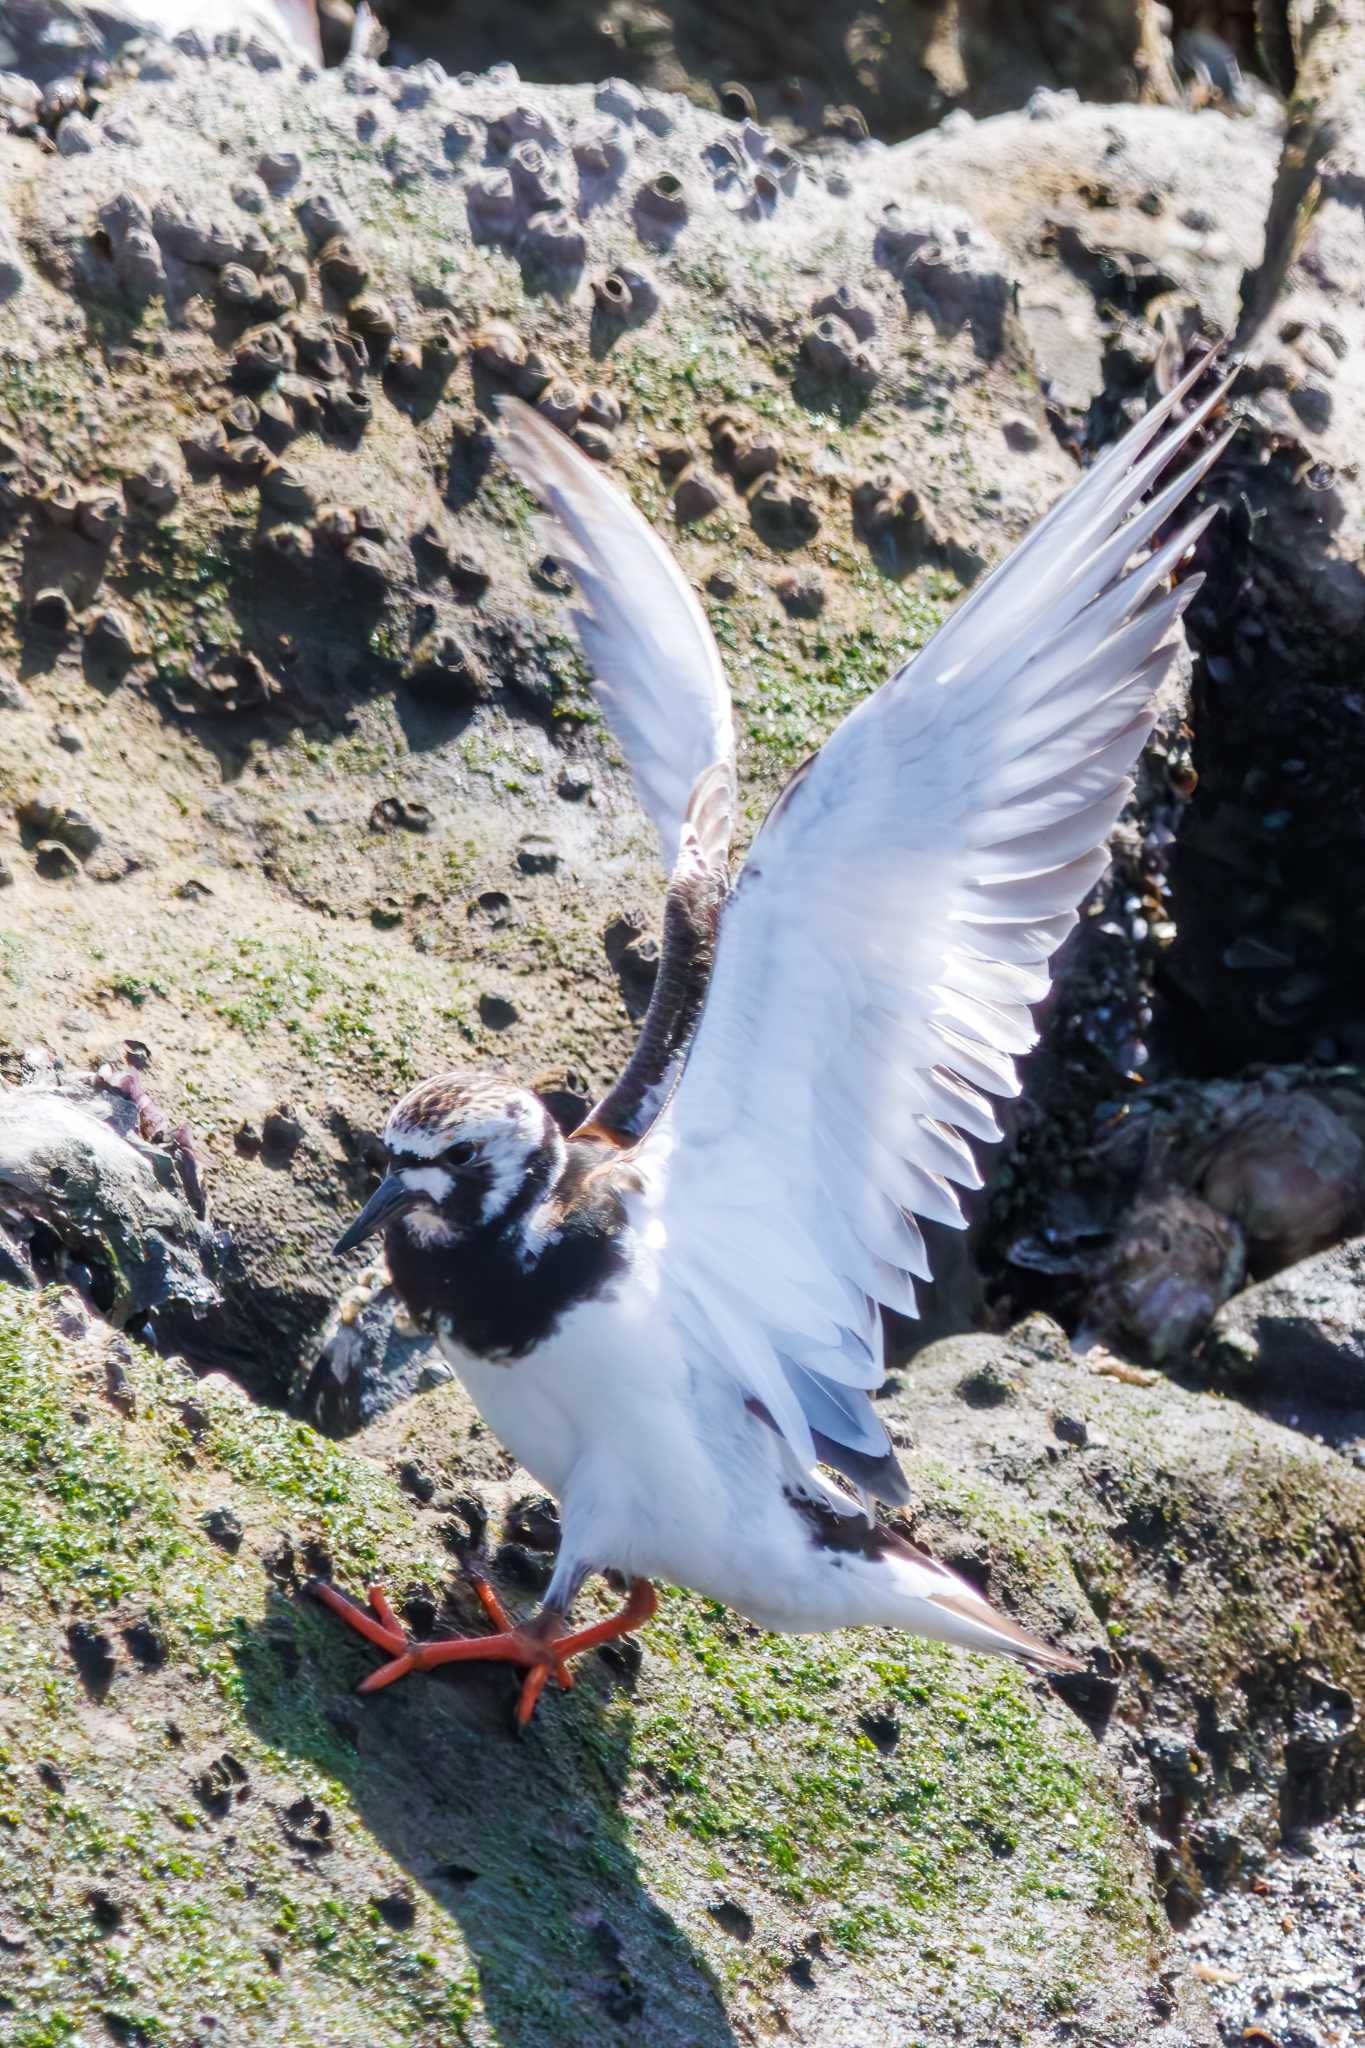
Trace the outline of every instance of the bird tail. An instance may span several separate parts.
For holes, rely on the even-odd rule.
[[[972,1586],[891,1529],[878,1532],[887,1540],[872,1566],[881,1587],[875,1621],[980,1652],[1006,1657],[1037,1671],[1061,1674],[1087,1669],[1082,1660],[1037,1638],[995,1608]]]

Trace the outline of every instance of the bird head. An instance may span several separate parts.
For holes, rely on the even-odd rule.
[[[552,1187],[564,1164],[565,1144],[552,1116],[537,1096],[484,1073],[450,1073],[418,1085],[395,1106],[384,1128],[387,1173],[370,1200],[333,1248],[339,1256],[381,1231],[401,1226],[417,1243],[447,1244],[523,1214]]]

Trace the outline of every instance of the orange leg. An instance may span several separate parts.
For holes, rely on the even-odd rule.
[[[368,1640],[389,1653],[389,1661],[361,1681],[357,1689],[363,1693],[375,1692],[414,1671],[429,1670],[447,1662],[480,1660],[513,1662],[526,1669],[517,1711],[518,1724],[527,1724],[550,1677],[566,1690],[574,1683],[566,1659],[624,1635],[642,1626],[657,1610],[657,1596],[647,1579],[633,1580],[625,1606],[615,1615],[579,1631],[565,1631],[563,1617],[549,1609],[528,1624],[513,1624],[489,1581],[473,1569],[470,1574],[477,1596],[498,1632],[482,1638],[446,1638],[423,1642],[408,1636],[380,1587],[369,1588],[369,1610],[325,1582],[311,1580],[305,1588]]]

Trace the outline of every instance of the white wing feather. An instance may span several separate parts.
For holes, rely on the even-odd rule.
[[[731,704],[718,651],[700,604],[664,545],[626,497],[564,435],[522,402],[508,398],[500,405],[501,450],[512,468],[553,513],[563,531],[554,538],[554,551],[572,572],[585,606],[574,614],[581,643],[594,675],[593,694],[626,757],[642,804],[658,831],[665,866],[671,874],[678,857],[689,800],[700,775],[720,762],[730,774],[715,778],[716,789],[733,789],[734,736]],[[731,827],[732,801],[712,805],[711,833],[703,848],[709,860],[724,859]]]
[[[62,0],[49,10],[78,23],[91,19],[97,29],[101,23],[122,23],[135,30],[143,30],[169,38],[192,27],[208,38],[234,32],[246,36],[257,34],[287,55],[318,63],[322,55],[315,0],[92,0],[88,7],[79,0]]]
[[[986,1141],[1000,1136],[987,1097],[1017,1094],[1014,1059],[1036,1040],[1031,1008],[1048,991],[1050,958],[1075,923],[1078,904],[1107,866],[1106,839],[1132,788],[1128,776],[1155,723],[1155,697],[1175,650],[1167,638],[1199,579],[1168,592],[1166,580],[1213,514],[1203,513],[1126,576],[1122,572],[1221,453],[1219,442],[1134,514],[1133,507],[1222,395],[1221,389],[1160,440],[1156,438],[1191,378],[1097,463],[908,665],[854,711],[778,801],[756,840],[725,910],[711,986],[679,1089],[638,1153],[663,1224],[659,1306],[685,1329],[692,1371],[731,1374],[780,1429],[804,1467],[814,1463],[812,1428],[867,1455],[889,1448],[866,1391],[882,1378],[879,1303],[914,1313],[913,1276],[929,1276],[916,1216],[960,1225],[956,1187],[981,1185],[965,1134]]]

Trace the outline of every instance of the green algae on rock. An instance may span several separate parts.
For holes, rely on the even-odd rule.
[[[146,2043],[191,2041],[209,2018],[239,2043],[551,2044],[585,2037],[726,2045],[778,2024],[797,2042],[945,2041],[960,2019],[974,2039],[1042,2041],[1067,2013],[1096,2040],[1123,2037],[1159,1939],[1159,1912],[1120,1781],[1085,1727],[1041,1684],[929,1645],[872,1632],[827,1641],[768,1637],[690,1595],[673,1595],[646,1636],[643,1662],[599,1659],[520,1743],[509,1735],[511,1693],[499,1671],[409,1687],[362,1705],[348,1693],[364,1660],[297,1596],[300,1576],[320,1568],[355,1586],[381,1570],[402,1599],[449,1586],[452,1485],[500,1519],[518,1487],[453,1388],[424,1397],[363,1450],[339,1445],[96,1328],[76,1343],[53,1334],[45,1299],[0,1293],[0,1649],[0,1855],[8,1914],[0,1984],[15,2042],[62,2042],[101,2026]],[[407,1430],[428,1447],[442,1483],[420,1508],[386,1473]],[[110,1345],[132,1400],[107,1398]],[[456,1588],[451,1619],[474,1628],[474,1602]],[[242,1530],[234,1548],[214,1539],[225,1509]]]

